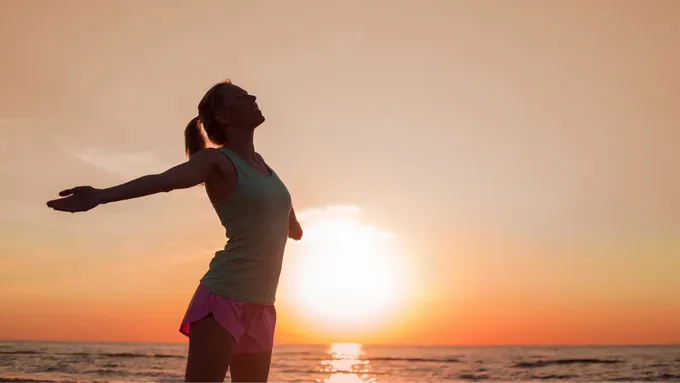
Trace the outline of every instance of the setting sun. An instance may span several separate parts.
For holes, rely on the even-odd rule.
[[[312,314],[316,319],[335,326],[365,325],[377,323],[396,308],[405,280],[405,274],[399,251],[392,242],[393,235],[361,223],[358,219],[358,208],[329,208],[324,215],[313,211],[301,218],[305,221],[305,240],[296,251],[297,255],[296,262],[291,266],[294,276],[291,286],[291,294],[302,309]]]

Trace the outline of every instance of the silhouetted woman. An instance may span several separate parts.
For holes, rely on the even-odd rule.
[[[186,188],[204,183],[207,194],[229,238],[224,249],[216,252],[190,303],[179,330],[190,338],[185,380],[193,382],[201,381],[222,382],[230,367],[232,381],[254,382],[268,379],[276,315],[274,304],[287,237],[298,240],[302,237],[302,230],[293,210],[289,192],[277,175],[254,150],[253,137],[255,129],[265,121],[254,96],[229,82],[214,85],[204,96],[198,106],[198,116],[192,119],[185,130],[185,144],[189,160],[160,174],[148,175],[114,187],[103,189],[81,186],[59,192],[62,198],[50,201],[46,205],[58,211],[83,212],[103,204]],[[201,126],[208,138],[217,148],[207,148]]]

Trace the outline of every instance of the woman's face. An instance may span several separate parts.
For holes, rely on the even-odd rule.
[[[212,99],[212,106],[213,116],[217,122],[231,129],[254,129],[264,122],[265,119],[256,102],[256,97],[248,94],[245,90],[235,85],[228,83],[223,83],[218,86]]]

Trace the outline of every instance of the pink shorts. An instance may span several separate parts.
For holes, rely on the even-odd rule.
[[[179,330],[184,335],[189,336],[191,324],[200,320],[211,314],[219,325],[226,329],[236,342],[234,353],[258,353],[268,351],[273,348],[273,342],[276,317],[276,311],[273,305],[261,305],[241,302],[214,294],[200,283],[189,305]]]

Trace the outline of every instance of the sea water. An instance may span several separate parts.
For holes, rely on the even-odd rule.
[[[350,344],[327,345],[278,345],[274,348],[270,378],[270,382],[331,382],[335,383],[366,382],[487,381],[559,381],[582,382],[609,381],[680,381],[680,346],[600,346],[578,347],[424,347],[403,347]],[[186,362],[187,344],[51,342],[31,341],[0,341],[0,381],[106,382],[155,381],[182,381]]]

